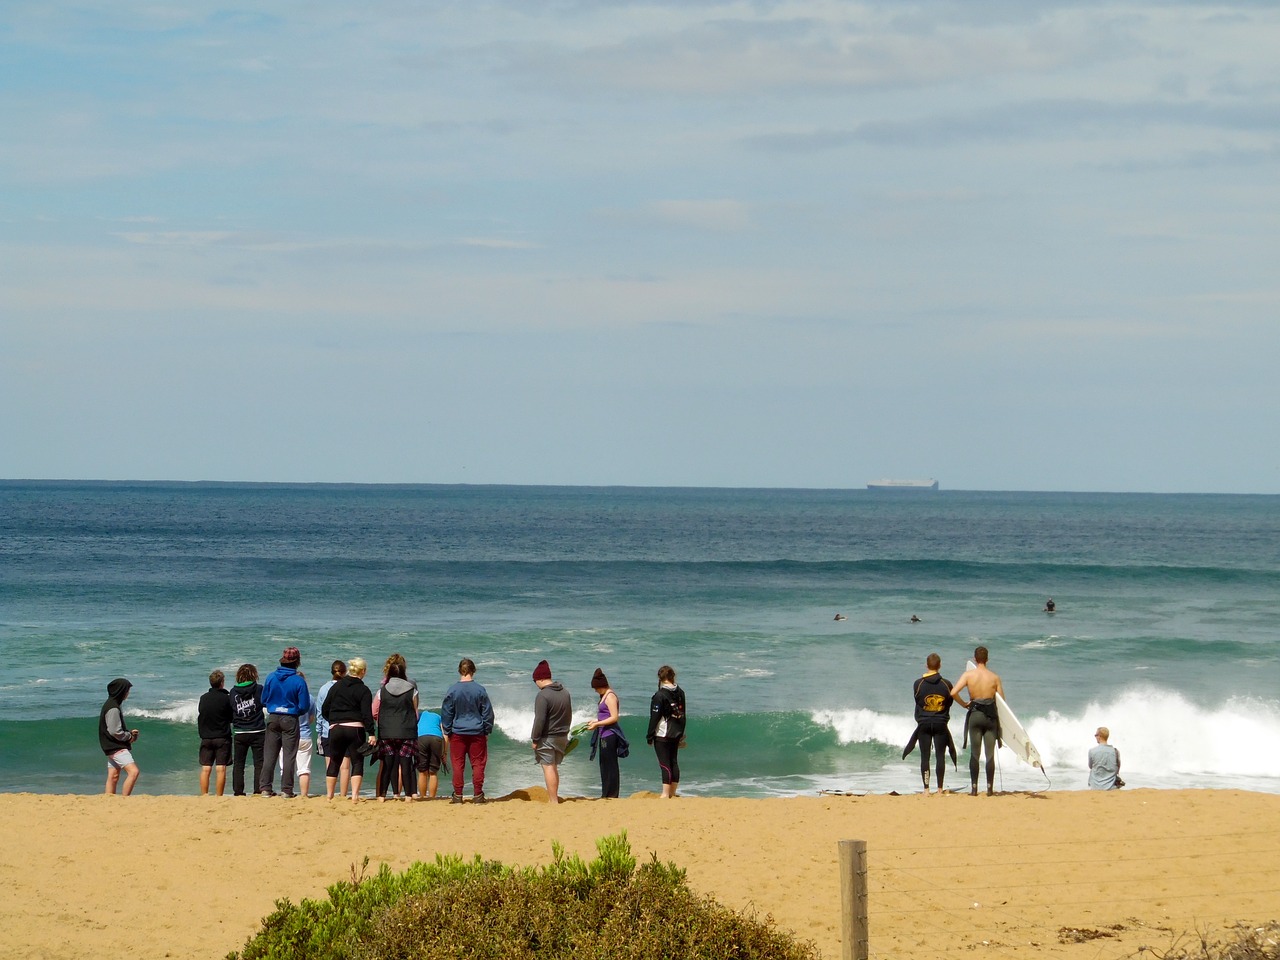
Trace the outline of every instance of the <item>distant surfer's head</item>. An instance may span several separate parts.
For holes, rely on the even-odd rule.
[[[358,679],[364,677],[367,672],[367,662],[362,657],[353,657],[348,662],[348,674]]]
[[[1109,728],[1101,726],[1095,731],[1095,738],[1106,742],[1109,738]]]
[[[676,674],[673,667],[668,665],[664,665],[658,669],[657,675],[659,682],[666,683],[675,683],[676,679]]]
[[[476,667],[473,661],[467,657],[460,660],[458,667],[459,676],[468,677],[474,676],[476,672]]]
[[[974,651],[974,659],[977,664],[987,664],[989,653],[985,646],[977,646]]]
[[[940,669],[941,663],[940,655],[936,653],[930,653],[926,660],[926,665],[929,670],[936,671]]]
[[[346,675],[347,667],[344,661],[336,660],[331,663],[331,674],[333,679],[338,679]]]
[[[240,665],[236,673],[236,683],[255,683],[259,680],[259,675],[255,665],[248,663]]]
[[[219,689],[223,687],[225,679],[225,675],[223,671],[214,669],[209,676],[209,680],[211,688]]]
[[[609,689],[609,683],[606,676],[600,667],[596,669],[591,679],[591,686],[593,690],[601,691]]]
[[[291,667],[297,667],[301,661],[301,654],[299,648],[291,646],[284,649],[280,661],[280,666]]]
[[[392,678],[407,679],[407,662],[403,655],[398,653],[394,653],[387,658],[384,667],[384,676],[389,679]]]

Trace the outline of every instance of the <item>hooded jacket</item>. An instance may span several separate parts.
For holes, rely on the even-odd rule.
[[[414,739],[417,735],[417,712],[414,702],[414,697],[417,691],[416,685],[409,681],[393,676],[384,683],[377,696],[377,713],[379,737],[384,740],[397,739]]]
[[[230,738],[232,734],[232,726],[233,714],[230,693],[221,687],[212,687],[200,699],[198,706],[197,721],[198,736],[203,740]]]
[[[535,742],[547,737],[560,736],[568,736],[572,723],[572,712],[571,697],[560,682],[554,681],[539,689],[535,702],[535,708],[531,739]]]
[[[263,685],[262,701],[268,714],[302,716],[311,710],[311,700],[306,682],[294,667],[281,665],[268,676]]]
[[[121,705],[131,688],[131,682],[124,678],[118,678],[111,681],[107,686],[108,697],[101,708],[99,724],[99,734],[100,746],[106,755],[110,755],[120,750],[129,748],[133,742],[132,735],[125,724]]]

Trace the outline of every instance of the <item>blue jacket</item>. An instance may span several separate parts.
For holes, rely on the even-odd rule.
[[[445,734],[476,735],[490,735],[495,721],[494,711],[484,687],[476,681],[460,681],[453,684],[446,693],[441,707],[441,725]]]
[[[281,666],[271,673],[263,683],[262,701],[267,714],[283,714],[301,716],[309,712],[311,705],[311,699],[305,681],[294,668]]]

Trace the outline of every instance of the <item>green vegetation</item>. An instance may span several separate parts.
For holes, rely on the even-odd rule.
[[[588,864],[553,844],[553,862],[543,867],[513,869],[495,862],[438,856],[433,864],[416,863],[398,875],[384,865],[370,878],[357,874],[328,888],[328,901],[304,900],[299,906],[281,899],[258,933],[227,960],[377,960],[469,958],[492,960],[652,960],[677,956],[685,960],[819,960],[816,947],[776,928],[770,916],[761,920],[731,910],[688,889],[684,870],[656,858],[638,867],[624,833],[597,840],[597,858]]]

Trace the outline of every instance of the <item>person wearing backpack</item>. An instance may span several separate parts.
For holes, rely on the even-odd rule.
[[[685,730],[686,720],[684,691],[676,684],[676,673],[670,665],[663,665],[658,671],[659,687],[651,699],[650,719],[646,739],[655,749],[662,777],[662,798],[674,798],[678,790],[680,775],[677,751],[685,745]]]

